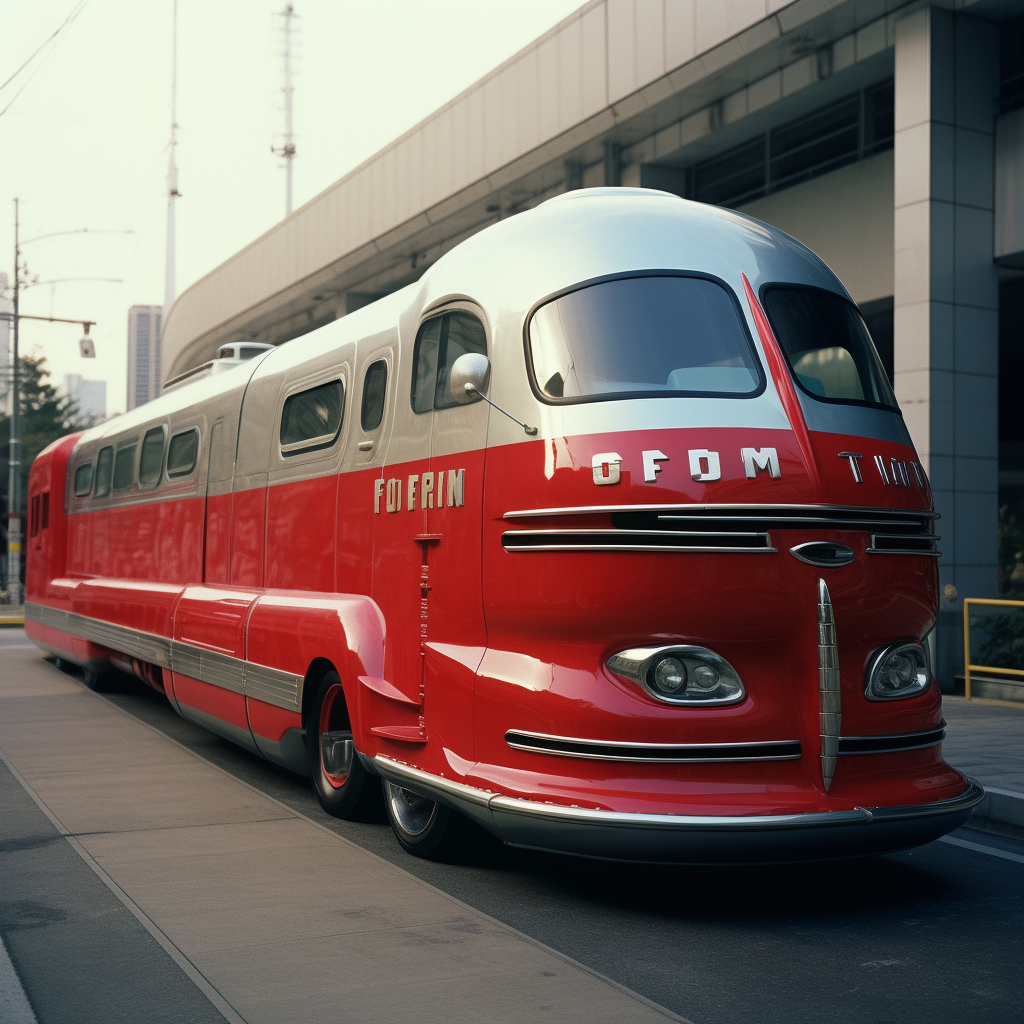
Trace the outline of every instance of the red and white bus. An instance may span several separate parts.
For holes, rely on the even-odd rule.
[[[858,309],[827,266],[796,240],[756,220],[649,190],[598,189],[569,193],[472,236],[435,263],[418,282],[312,333],[181,387],[138,409],[53,444],[34,462],[30,482],[26,632],[46,652],[84,667],[87,685],[100,685],[109,666],[133,672],[165,695],[180,715],[311,778],[322,807],[340,817],[358,816],[382,793],[398,841],[413,854],[435,856],[452,837],[453,815],[466,815],[510,844],[612,859],[714,863],[848,856],[920,845],[966,822],[983,791],[941,760],[944,720],[924,641],[937,616],[937,541],[929,485]]]

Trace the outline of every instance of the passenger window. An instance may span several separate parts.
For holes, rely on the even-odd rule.
[[[421,326],[416,342],[414,358],[414,373],[412,385],[412,407],[417,414],[432,411],[436,382],[436,375],[442,328],[445,317],[438,317],[428,321]]]
[[[42,493],[41,500],[41,529],[48,529],[49,523],[49,506],[50,492],[46,491]]]
[[[83,497],[88,495],[91,489],[93,473],[92,463],[87,463],[78,467],[75,473],[74,482],[74,494],[78,497]]]
[[[453,407],[458,404],[450,393],[450,373],[455,360],[467,353],[487,354],[485,330],[480,320],[469,312],[456,310],[428,322],[422,326],[417,340],[414,358],[414,374],[412,398],[414,411],[418,413]]]
[[[133,443],[118,449],[114,462],[113,485],[114,490],[123,490],[129,488],[134,481],[135,469],[135,460],[137,444]]]
[[[30,509],[30,517],[29,536],[33,537],[37,535],[39,531],[39,496],[36,495],[31,498]]]
[[[280,429],[280,442],[283,454],[287,455],[329,447],[336,439],[340,431],[344,410],[344,387],[339,379],[287,397],[284,404]]]
[[[141,488],[153,488],[159,483],[163,460],[164,436],[164,427],[157,427],[148,431],[143,439],[139,471],[139,481]]]
[[[94,494],[95,499],[109,495],[111,489],[113,462],[113,448],[108,446],[101,449],[98,456],[96,470],[96,476]]]
[[[169,478],[185,476],[191,473],[195,467],[197,459],[199,434],[197,429],[192,429],[172,436],[168,449],[166,473]]]
[[[382,359],[371,364],[365,374],[361,411],[361,426],[363,431],[368,433],[377,429],[381,422],[385,406],[387,378],[387,362]]]

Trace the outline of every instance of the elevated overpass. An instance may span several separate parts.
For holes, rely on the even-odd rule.
[[[658,0],[593,0],[186,290],[170,310],[163,337],[164,380],[210,359],[221,344],[247,339],[275,343],[294,338],[414,279],[445,251],[494,220],[521,211],[561,191],[583,186],[645,184],[693,196],[693,166],[773,127],[893,74],[894,16],[905,4],[876,0],[731,0],[727,2],[663,3]],[[866,300],[892,294],[888,284],[867,287]],[[891,225],[881,225],[891,262]],[[891,202],[883,196],[884,219],[891,219]]]

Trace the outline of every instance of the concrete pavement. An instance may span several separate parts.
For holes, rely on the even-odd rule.
[[[89,868],[153,939],[137,945],[174,962],[225,1019],[260,1024],[398,1020],[518,1022],[539,1020],[641,1022],[683,1020],[380,859],[242,783],[116,707],[39,658],[36,650],[7,642],[0,653],[0,757],[51,824],[57,848]]]

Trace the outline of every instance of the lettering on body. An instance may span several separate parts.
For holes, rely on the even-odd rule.
[[[383,508],[387,513],[396,513],[405,510],[464,507],[465,483],[465,468],[410,474],[405,478],[380,478],[374,481],[373,509],[375,514],[379,514]]]

